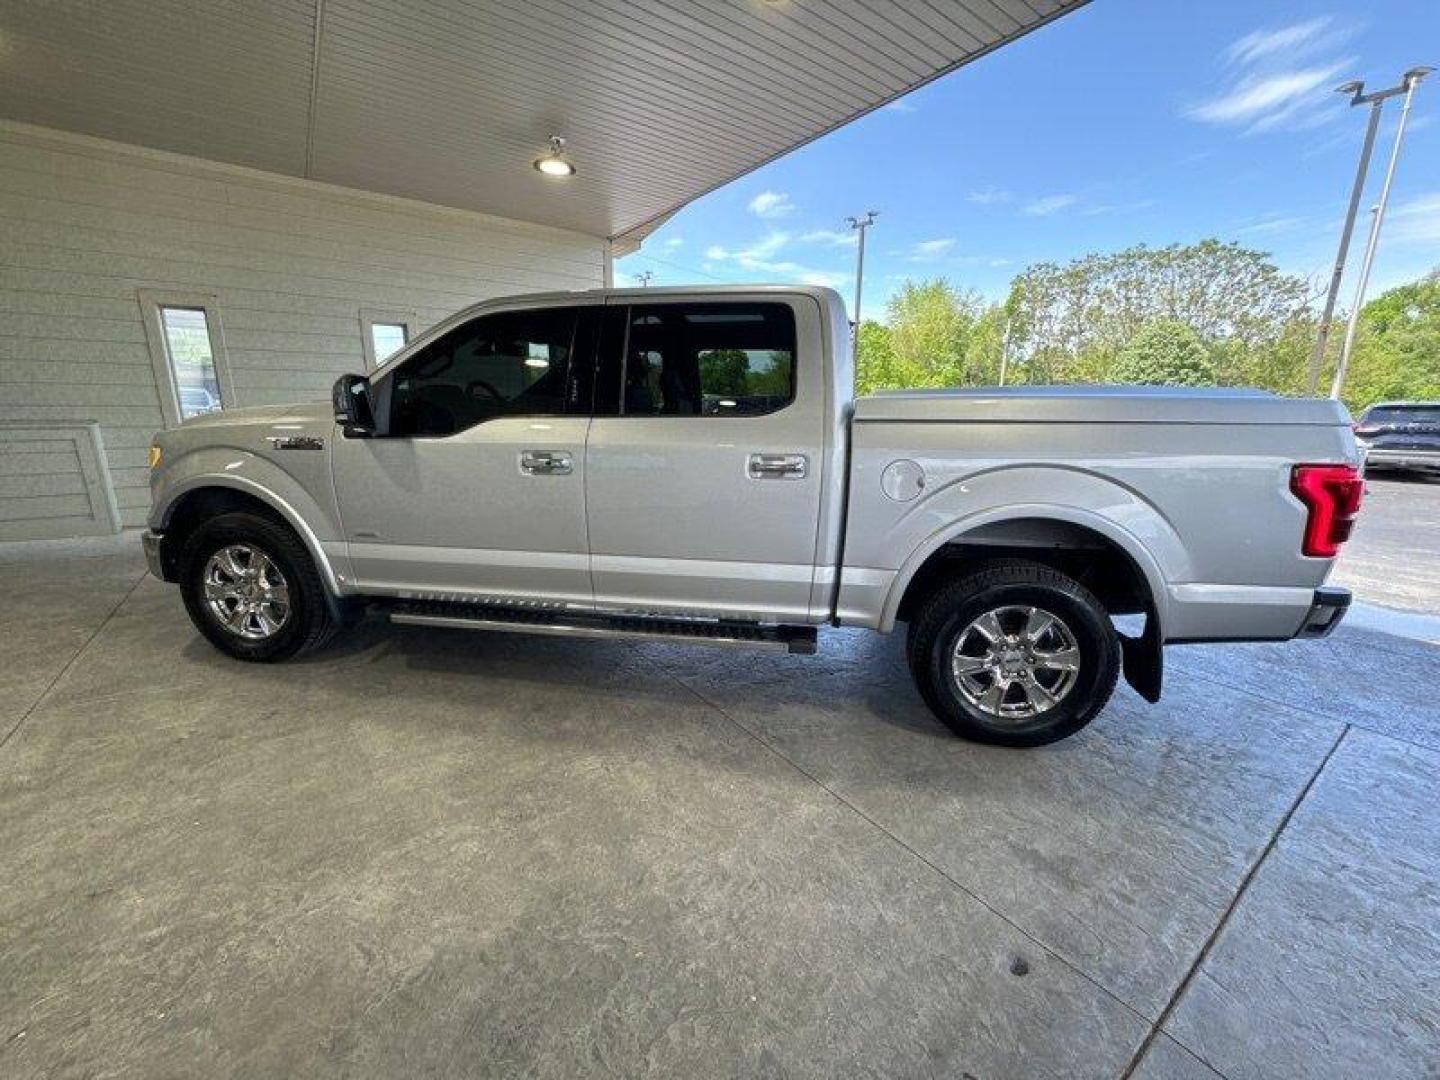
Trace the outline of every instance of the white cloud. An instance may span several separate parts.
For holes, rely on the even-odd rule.
[[[1248,125],[1248,131],[1266,131],[1282,126],[1311,126],[1327,118],[1322,105],[1330,101],[1317,92],[1336,79],[1353,61],[1347,59],[1325,65],[1244,78],[1226,93],[1187,110],[1187,115],[1194,119],[1222,125]]]
[[[802,284],[839,289],[850,281],[849,275],[842,273],[798,268],[794,271],[789,271],[797,274],[798,281]]]
[[[762,240],[756,242],[743,249],[728,249],[721,245],[712,245],[705,251],[705,258],[714,261],[731,260],[735,261],[768,259],[775,255],[789,243],[791,234],[780,231],[772,231]]]
[[[1148,208],[1156,204],[1154,199],[1145,199],[1118,204],[1093,204],[1088,206],[1081,212],[1086,216],[1096,216],[1115,213],[1130,213]]]
[[[1064,193],[1038,198],[1028,203],[1023,209],[1023,213],[1029,216],[1048,216],[1078,203],[1078,195]]]
[[[1305,150],[1299,155],[1304,159],[1310,159],[1328,154],[1342,148],[1352,160],[1359,143],[1355,130],[1346,126],[1327,136]],[[1390,119],[1383,122],[1377,134],[1377,146],[1382,147],[1392,143],[1395,129],[1394,114]],[[1410,118],[1407,122],[1407,135],[1432,126],[1436,119],[1433,114]]]
[[[1440,245],[1440,191],[1421,195],[1397,205],[1388,212],[1384,232],[1382,240],[1386,238],[1404,244]]]
[[[884,110],[907,114],[913,113],[917,111],[917,106],[905,98],[901,97],[889,102],[882,107]]]
[[[956,243],[956,239],[947,237],[920,241],[913,245],[909,252],[908,256],[911,261],[924,262],[937,260],[949,253]]]
[[[665,250],[669,251],[673,251],[681,247],[684,242],[682,237],[676,236],[666,239],[662,245]]]
[[[1297,52],[1311,48],[1317,43],[1332,35],[1325,34],[1335,21],[1332,16],[1322,16],[1308,20],[1273,29],[1254,31],[1237,40],[1226,49],[1224,56],[1233,63],[1251,64],[1264,58],[1283,52],[1293,58]]]
[[[856,230],[840,230],[818,229],[803,234],[798,238],[803,242],[820,244],[835,247],[856,245],[858,238]]]
[[[781,260],[774,258],[791,240],[791,234],[775,231],[762,240],[740,249],[730,249],[720,245],[712,245],[705,251],[706,267],[710,268],[715,264],[727,264],[755,275],[764,275],[771,279],[832,287],[839,287],[849,279],[846,273],[815,268],[789,260]]]
[[[990,205],[1009,202],[1015,197],[1010,191],[992,188],[970,191],[965,197],[966,201],[979,205]]]
[[[1320,125],[1342,114],[1338,99],[1328,92],[1355,60],[1337,56],[1336,47],[1355,34],[1358,23],[1341,24],[1333,16],[1321,16],[1282,26],[1258,29],[1233,42],[1220,56],[1229,84],[1215,95],[1183,110],[1188,118],[1211,124],[1242,127],[1249,134],[1279,129],[1300,130]]]
[[[1306,218],[1298,216],[1289,216],[1272,214],[1266,216],[1259,220],[1234,230],[1237,235],[1259,235],[1289,232],[1304,226],[1307,222]]]
[[[787,215],[796,208],[787,194],[766,190],[755,196],[747,206],[750,211],[760,217],[770,219],[778,218]]]

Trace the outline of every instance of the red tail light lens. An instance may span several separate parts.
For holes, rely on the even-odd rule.
[[[1291,490],[1307,508],[1308,514],[1302,542],[1302,553],[1307,556],[1330,558],[1337,555],[1340,547],[1349,537],[1361,505],[1364,484],[1358,470],[1350,465],[1296,465],[1292,471]]]

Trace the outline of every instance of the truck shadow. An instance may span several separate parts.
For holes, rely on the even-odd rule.
[[[816,716],[839,711],[848,719],[882,723],[912,735],[949,741],[955,737],[932,717],[913,685],[903,657],[903,634],[881,635],[857,631],[822,631],[819,655],[803,656],[731,650],[700,645],[580,640],[510,633],[392,626],[378,620],[378,629],[367,627],[368,634],[387,639],[383,655],[411,672],[473,679],[476,694],[499,687],[508,695],[523,687],[644,695],[711,709],[748,728],[752,717]]]

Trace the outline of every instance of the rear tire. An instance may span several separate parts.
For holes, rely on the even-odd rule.
[[[219,515],[199,525],[182,548],[179,563],[180,586],[186,609],[197,629],[219,650],[237,659],[255,662],[281,661],[325,644],[338,627],[329,607],[323,582],[305,546],[287,525],[255,513],[233,512]]]
[[[973,741],[1015,747],[1033,747],[1061,740],[1085,727],[1105,706],[1117,682],[1121,657],[1117,633],[1099,600],[1075,580],[1042,564],[1018,560],[989,562],[942,587],[920,607],[908,633],[908,659],[917,687],[934,714],[955,733]]]

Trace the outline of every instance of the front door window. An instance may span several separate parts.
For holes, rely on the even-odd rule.
[[[405,361],[391,376],[388,434],[396,436],[447,436],[502,416],[557,416],[567,412],[571,379],[571,360],[577,323],[577,308],[561,308],[506,312],[483,316],[446,334]]]

